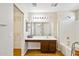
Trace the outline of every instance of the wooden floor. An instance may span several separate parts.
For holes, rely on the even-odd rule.
[[[27,56],[64,56],[61,52],[57,51],[56,53],[41,53],[41,51],[39,50],[30,50],[24,55]]]
[[[21,49],[13,49],[13,56],[21,56]]]
[[[75,50],[75,55],[78,56],[79,56],[79,49]]]

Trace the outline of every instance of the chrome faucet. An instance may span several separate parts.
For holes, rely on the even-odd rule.
[[[74,56],[75,52],[74,49],[75,51],[75,44],[78,44],[79,46],[79,42],[75,42],[72,44],[71,55],[72,56]]]

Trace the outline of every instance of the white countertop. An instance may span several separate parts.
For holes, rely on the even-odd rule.
[[[57,40],[57,38],[51,37],[36,37],[32,38],[25,38],[25,40]]]

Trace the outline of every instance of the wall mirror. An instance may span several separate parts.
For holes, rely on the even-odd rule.
[[[49,22],[26,22],[26,31],[31,33],[29,34],[32,36],[51,36],[51,26]]]

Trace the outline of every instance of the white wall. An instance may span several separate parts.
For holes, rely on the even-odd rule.
[[[79,20],[77,20],[76,23],[76,40],[75,41],[79,42]]]
[[[75,41],[79,42],[79,10],[78,10],[74,12],[76,13],[76,16],[75,26],[76,30],[76,40]]]
[[[2,5],[0,2],[0,56],[9,56],[13,55],[13,4],[5,3],[6,4],[2,3]],[[5,26],[1,26],[1,24],[7,25]]]
[[[76,26],[75,24],[76,28],[75,26],[76,30],[76,40],[75,41],[79,42],[79,18],[76,22]]]
[[[75,39],[75,13],[73,12],[61,12],[59,13],[58,14],[59,25],[58,28],[58,36],[59,42],[60,46],[59,44],[59,48],[64,54],[65,55],[70,55],[71,51],[71,46]],[[70,19],[66,16],[70,16],[71,18]],[[69,39],[66,38],[69,37]]]

